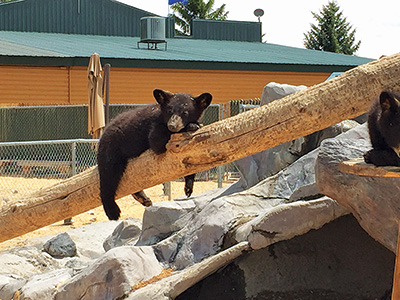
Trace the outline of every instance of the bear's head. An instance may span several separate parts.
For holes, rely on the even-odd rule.
[[[380,94],[379,101],[381,109],[381,113],[378,122],[379,129],[389,147],[393,149],[400,158],[400,95],[392,92],[384,91]]]
[[[153,94],[156,100],[160,105],[163,118],[168,127],[169,131],[176,133],[183,129],[190,123],[197,123],[204,111],[210,104],[212,99],[212,95],[208,93],[204,93],[196,97],[191,96],[190,94],[182,93],[173,93],[159,89],[154,89]]]

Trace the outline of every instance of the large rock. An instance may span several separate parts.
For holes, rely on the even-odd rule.
[[[100,300],[117,299],[122,297],[130,291],[132,286],[142,281],[147,280],[160,273],[162,269],[153,252],[152,247],[130,247],[126,246],[114,248],[110,250],[88,268],[84,269],[70,280],[63,285],[59,287],[54,299],[57,300],[69,300],[74,299],[89,300],[93,299]]]
[[[71,270],[65,269],[60,269],[52,271],[46,273],[40,274],[34,276],[25,284],[21,290],[21,295],[20,300],[27,300],[48,299],[52,299],[57,290],[57,286],[61,284],[70,279],[72,274]]]
[[[326,197],[310,201],[298,201],[293,203],[283,204],[276,207],[259,216],[239,227],[233,235],[235,242],[248,241],[253,250],[264,248],[270,245],[283,240],[288,240],[296,236],[304,234],[313,229],[318,229],[327,223],[339,217],[349,213],[346,209],[333,200]]]
[[[131,293],[127,298],[129,300],[166,300],[175,299],[180,294],[193,285],[232,261],[239,256],[245,251],[249,250],[248,242],[243,242],[235,245],[234,246],[208,258],[197,264],[189,267],[184,270],[176,272],[172,275],[159,281],[157,281]]]
[[[198,213],[182,229],[168,238],[154,245],[155,251],[159,260],[168,263],[178,269],[182,269],[195,263],[199,262],[206,257],[214,254],[219,251],[224,241],[225,235],[233,228],[239,224],[245,222],[258,215],[262,211],[276,206],[283,203],[283,199],[275,198],[265,198],[255,194],[243,192],[219,198],[211,202]]]
[[[280,299],[317,300],[357,300],[390,299],[394,267],[395,255],[370,237],[350,214],[325,225],[321,228],[289,240],[279,242],[268,247],[242,255],[226,267],[201,281],[176,298],[176,300],[218,300],[222,299],[239,300]]]
[[[323,143],[321,147],[316,166],[317,182],[320,191],[337,201],[351,211],[361,225],[370,235],[389,249],[394,252],[396,251],[398,227],[398,221],[400,218],[400,204],[399,200],[400,190],[400,178],[391,178],[363,177],[356,175],[342,173],[338,169],[338,163],[353,158],[361,157],[371,147],[369,141],[349,139],[350,140],[328,140]]]

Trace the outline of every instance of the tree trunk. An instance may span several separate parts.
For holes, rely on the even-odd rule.
[[[186,175],[201,171],[236,160],[319,130],[346,119],[355,117],[367,111],[372,99],[376,98],[384,88],[400,90],[400,53],[353,69],[335,78],[268,104],[225,120],[203,127],[193,134],[174,135],[167,146],[169,152],[156,156],[150,150],[130,162],[120,183],[117,193],[117,199],[146,188]],[[97,168],[93,168],[85,172],[2,207],[0,214],[0,242],[81,213],[101,205],[99,197],[99,184]]]

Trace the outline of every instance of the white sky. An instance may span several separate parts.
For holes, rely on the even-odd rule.
[[[257,21],[253,13],[256,8],[264,9],[264,15],[261,19],[266,42],[271,43],[304,48],[303,41],[304,34],[310,30],[310,23],[316,23],[310,11],[319,13],[323,5],[327,4],[329,0],[305,0],[301,1],[295,0],[246,0],[242,1],[236,0],[215,0],[215,8],[226,3],[226,10],[229,11],[228,20]],[[336,0],[343,14],[356,30],[356,41],[361,40],[361,45],[356,55],[371,58],[378,58],[382,55],[389,55],[400,52],[400,0]],[[167,0],[119,0],[119,1],[162,16],[167,16],[169,9]]]

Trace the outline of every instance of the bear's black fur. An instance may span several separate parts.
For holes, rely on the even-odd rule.
[[[148,149],[152,149],[157,155],[166,151],[165,147],[170,138],[171,134],[183,131],[196,131],[199,127],[198,120],[211,102],[212,95],[206,92],[195,98],[188,94],[180,93],[175,94],[155,88],[153,93],[157,103],[120,114],[107,126],[100,140],[97,159],[100,182],[100,196],[106,214],[110,220],[117,220],[120,215],[120,210],[114,199],[116,190],[129,159],[137,157]],[[185,177],[185,194],[190,196],[193,186],[194,174]],[[134,194],[134,198],[146,206],[151,205],[151,201],[146,197],[143,191]]]
[[[370,138],[373,149],[364,154],[364,158],[365,162],[373,164],[377,166],[400,166],[400,95],[396,93],[388,91],[383,91],[377,100],[375,100],[370,110],[368,118],[368,126]]]

